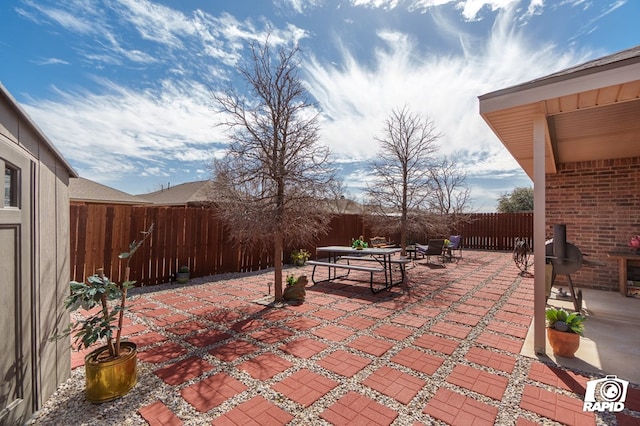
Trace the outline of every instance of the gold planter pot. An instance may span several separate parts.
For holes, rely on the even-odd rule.
[[[105,361],[104,362],[98,361],[99,355],[108,350],[106,346],[101,347],[93,351],[85,357],[86,387],[86,398],[89,402],[96,403],[100,403],[110,401],[118,398],[129,392],[137,382],[137,348],[135,344],[131,342],[121,342],[121,355],[116,359]]]
[[[580,335],[574,333],[559,331],[551,328],[547,328],[547,336],[550,344],[553,350],[554,355],[563,357],[572,358],[575,356],[575,352],[578,350],[580,342]]]

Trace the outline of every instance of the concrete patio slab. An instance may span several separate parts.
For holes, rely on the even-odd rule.
[[[546,352],[545,356],[535,354],[533,343],[533,326],[529,328],[521,354],[530,357],[539,359],[545,362],[576,370],[604,375],[616,375],[620,378],[635,383],[640,383],[640,299],[631,297],[624,297],[617,292],[583,289],[583,311],[586,318],[584,335],[580,340],[580,346],[574,358],[556,357],[547,341]],[[563,298],[557,298],[557,290],[554,288],[548,302],[548,306],[563,307],[570,312],[574,309],[572,302]]]

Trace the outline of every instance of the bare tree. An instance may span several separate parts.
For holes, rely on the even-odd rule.
[[[262,44],[251,43],[250,56],[246,64],[239,67],[239,71],[247,85],[247,97],[230,88],[222,93],[212,93],[224,116],[224,123],[229,129],[230,144],[225,157],[214,162],[214,182],[216,202],[221,208],[221,216],[228,226],[235,242],[248,246],[259,245],[273,250],[275,293],[276,302],[282,300],[282,278],[283,246],[289,243],[305,244],[327,231],[330,218],[329,212],[318,207],[318,200],[331,199],[333,183],[337,182],[328,148],[318,145],[318,126],[317,113],[299,76],[298,47],[278,47],[272,50],[268,39]]]
[[[432,182],[434,187],[431,199],[431,209],[441,214],[460,214],[470,207],[470,191],[466,183],[466,171],[461,167],[457,158],[450,158],[445,156],[437,165],[430,170]]]
[[[400,231],[400,244],[405,255],[407,233],[422,228],[419,215],[414,214],[421,209],[428,209],[433,188],[431,180],[432,170],[435,165],[433,156],[437,149],[437,141],[441,136],[436,130],[434,123],[428,116],[423,117],[412,113],[406,106],[401,109],[394,109],[384,124],[384,136],[375,139],[380,143],[379,153],[373,162],[372,181],[368,183],[366,191],[370,208],[369,220],[378,221],[380,226],[386,226],[387,232]],[[399,212],[399,217],[393,216]]]
[[[431,179],[433,187],[433,191],[431,196],[430,207],[431,212],[440,219],[433,222],[434,227],[437,224],[438,233],[445,235],[449,232],[452,232],[459,224],[469,221],[470,217],[467,213],[471,213],[470,191],[466,181],[467,176],[465,170],[460,164],[459,157],[455,156],[450,158],[445,155],[436,166],[431,169]]]
[[[333,212],[339,215],[361,213],[362,211],[362,205],[353,200],[353,196],[348,192],[344,182],[337,182],[331,189],[331,198],[327,200],[327,207]]]

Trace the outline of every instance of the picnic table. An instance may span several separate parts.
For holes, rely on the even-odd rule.
[[[388,289],[403,282],[405,278],[405,265],[411,261],[405,258],[391,258],[396,253],[401,252],[401,248],[371,248],[357,249],[346,246],[328,246],[316,248],[317,257],[321,258],[320,254],[327,254],[326,260],[307,261],[308,265],[313,265],[312,280],[314,284],[321,282],[329,282],[338,279],[348,278],[350,270],[366,272],[370,273],[370,288],[373,294]],[[327,278],[316,281],[316,267],[327,267]],[[384,281],[378,282],[379,286],[374,288],[374,275],[384,277]],[[394,280],[394,265],[400,274],[400,279]],[[344,274],[338,275],[338,269],[346,270]]]

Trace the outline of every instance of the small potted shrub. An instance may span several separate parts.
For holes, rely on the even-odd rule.
[[[547,337],[555,355],[569,358],[573,358],[579,346],[580,338],[584,330],[584,321],[587,319],[578,312],[569,313],[562,308],[556,308],[552,307],[547,309],[545,314],[547,322]]]
[[[184,284],[188,282],[190,278],[190,271],[188,266],[184,265],[179,268],[177,275],[176,273],[176,281],[181,284]]]
[[[297,280],[293,274],[288,274],[286,279],[287,287],[290,287],[296,284]]]
[[[119,259],[126,259],[124,282],[120,284],[114,282],[104,275],[101,268],[96,274],[87,278],[87,283],[70,281],[70,294],[64,302],[65,308],[72,312],[80,308],[90,312],[89,317],[83,317],[71,323],[61,336],[55,338],[72,336],[74,345],[79,349],[89,348],[98,342],[104,342],[105,346],[100,346],[85,357],[86,399],[94,404],[113,400],[126,394],[137,382],[137,348],[135,343],[121,340],[124,313],[126,309],[127,291],[134,287],[135,281],[129,280],[130,270],[129,263],[135,252],[151,234],[154,228],[152,223],[148,230],[143,232],[144,236],[140,241],[133,241],[129,247],[129,251],[120,254]]]
[[[363,236],[362,235],[357,239],[352,239],[352,242],[351,247],[355,249],[360,250],[367,248],[368,248],[368,243],[365,241]]]
[[[300,250],[294,250],[291,254],[291,259],[293,263],[297,266],[304,266],[306,262],[309,258],[310,254],[307,250],[303,249],[298,249]]]

